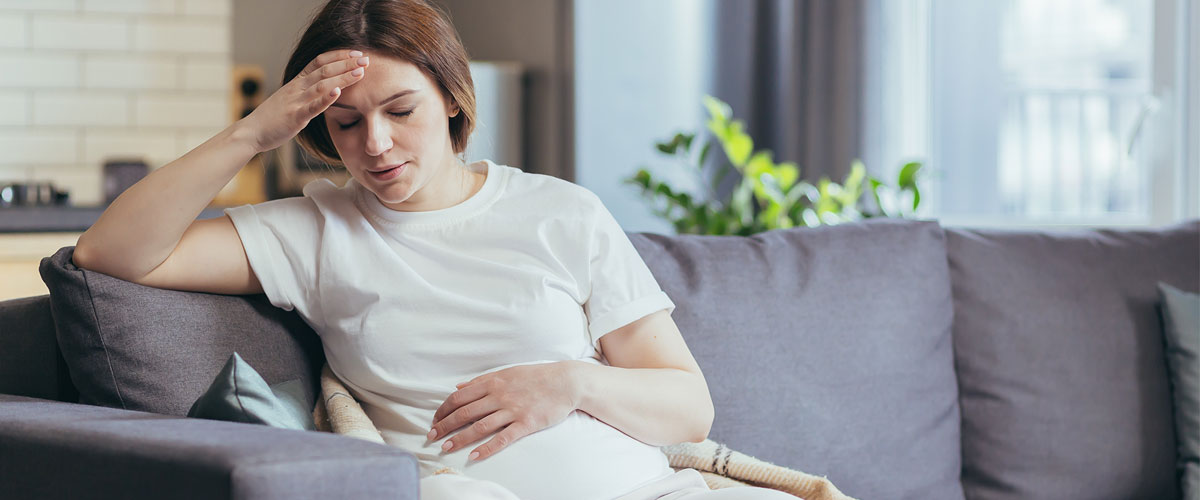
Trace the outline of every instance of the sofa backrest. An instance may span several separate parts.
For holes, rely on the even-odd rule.
[[[1192,222],[1162,229],[1049,232],[947,229],[947,246],[955,305],[954,346],[962,410],[963,482],[968,497],[981,499],[1056,498],[1178,498],[1175,439],[1156,283],[1162,281],[1192,293],[1200,289],[1200,223]]]
[[[718,409],[712,437],[748,454],[828,477],[846,493],[861,498],[963,498],[959,478],[959,414],[950,340],[951,303],[942,229],[934,222],[875,221],[831,227],[791,229],[748,237],[670,236],[634,233],[628,235],[677,308],[673,315],[707,376]],[[303,339],[312,332],[290,314],[273,308],[260,296],[236,297],[153,289],[77,268],[70,261],[70,246],[43,261],[42,274],[50,289],[59,338],[85,402],[178,414],[235,347],[258,369],[249,352],[259,351],[259,359],[294,359],[300,342],[279,334],[282,327]],[[187,358],[166,378],[161,364],[164,359],[180,359]]]
[[[856,498],[905,499],[961,499],[958,403],[951,342],[952,305],[942,229],[935,222],[873,220],[834,226],[780,230],[746,237],[634,234],[630,238],[660,284],[677,306],[672,315],[704,373],[717,410],[710,438],[749,455],[814,474],[825,475],[846,494]]]
[[[50,304],[49,295],[0,301],[0,393],[63,401],[74,402],[78,395],[71,383],[66,365],[58,348]]]

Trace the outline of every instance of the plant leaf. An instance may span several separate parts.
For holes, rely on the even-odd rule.
[[[702,171],[706,161],[712,145],[712,141],[704,141],[704,145],[702,147],[700,151],[698,160],[696,166]]]
[[[753,142],[749,135],[744,132],[743,128],[743,124],[740,120],[730,123],[722,140],[722,143],[731,162],[737,167],[744,167],[753,149]]]
[[[916,188],[915,177],[922,165],[920,162],[910,162],[903,166],[898,176],[898,187],[902,189]]]
[[[732,115],[732,113],[730,106],[719,99],[710,95],[705,95],[701,100],[712,118],[724,121],[729,119],[727,118]]]
[[[872,196],[876,206],[879,215],[887,216],[887,214],[880,199],[879,189],[882,184],[880,180],[874,177],[869,177],[869,184]]]
[[[846,208],[856,208],[859,197],[861,197],[863,188],[862,183],[866,175],[866,171],[865,167],[861,161],[855,160],[852,165],[851,170],[844,184],[844,192],[843,203]]]
[[[824,213],[836,211],[835,202],[829,195],[829,190],[831,183],[828,178],[823,178],[818,182],[817,189],[818,194],[814,206],[818,216],[822,216]]]
[[[802,213],[802,219],[807,227],[815,227],[821,225],[821,220],[814,209],[810,208],[806,208]]]
[[[800,172],[798,166],[792,162],[785,162],[777,165],[776,170],[779,183],[782,190],[786,192],[790,190],[798,178]]]

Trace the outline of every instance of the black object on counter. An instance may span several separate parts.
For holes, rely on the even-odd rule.
[[[0,185],[0,208],[5,208],[27,206],[37,206],[66,205],[69,200],[69,194],[65,191],[61,191],[55,188],[53,184],[48,182],[33,182],[31,183],[12,183]]]
[[[113,159],[105,162],[103,168],[103,175],[105,198],[106,204],[110,204],[124,191],[146,176],[149,172],[149,167],[146,162],[140,159]]]

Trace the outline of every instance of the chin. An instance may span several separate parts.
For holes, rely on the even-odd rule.
[[[411,197],[412,193],[407,190],[407,186],[395,185],[389,185],[381,191],[372,190],[380,201],[386,204],[399,204],[407,201]]]

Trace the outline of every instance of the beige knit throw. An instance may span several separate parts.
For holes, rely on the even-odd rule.
[[[661,448],[668,458],[671,467],[675,469],[693,468],[699,471],[711,489],[752,485],[780,490],[808,500],[854,500],[839,491],[828,479],[768,463],[735,451],[710,440],[699,443],[682,443]],[[319,431],[336,433],[384,444],[383,438],[359,404],[326,364],[321,373],[321,401],[314,406],[313,419]],[[434,473],[458,473],[455,469],[445,468]]]

